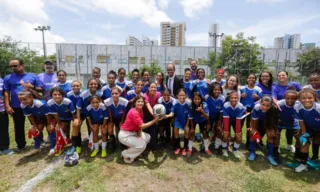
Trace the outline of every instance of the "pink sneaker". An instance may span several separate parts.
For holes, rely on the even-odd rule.
[[[187,150],[184,148],[182,152],[182,156],[186,156],[187,154]]]
[[[174,153],[175,155],[179,155],[180,153],[180,147],[179,149],[178,147]]]

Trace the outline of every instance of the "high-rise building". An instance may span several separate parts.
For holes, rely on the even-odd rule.
[[[159,45],[158,40],[152,40],[150,41],[151,45],[152,46],[158,46]]]
[[[142,44],[141,41],[137,38],[133,36],[128,36],[126,40],[126,45],[139,46],[143,45]]]
[[[282,48],[283,46],[283,41],[284,41],[283,37],[276,37],[274,40],[274,48]]]
[[[216,37],[216,38],[213,36],[209,34],[213,34],[220,35],[219,32],[220,32],[220,28],[219,24],[215,23],[215,24],[210,25],[209,30],[208,46],[210,47],[214,47],[216,45],[218,47],[220,47],[221,42],[221,38],[220,37]],[[218,40],[217,41],[217,42],[214,41]]]
[[[160,26],[161,34],[161,45],[164,46],[185,46],[185,38],[186,24],[184,23],[175,23],[165,22],[161,22]]]
[[[316,47],[316,43],[305,43],[303,44],[302,44],[301,48],[304,49],[311,49]]]
[[[151,45],[151,42],[149,38],[144,36],[142,38],[142,44],[143,46],[147,46]]]
[[[289,43],[289,49],[300,49],[300,34],[295,34],[291,35],[291,37]]]
[[[299,49],[300,47],[300,34],[295,34],[289,35],[291,34],[287,34],[282,37],[276,37],[274,40],[274,48],[278,48],[293,49]]]

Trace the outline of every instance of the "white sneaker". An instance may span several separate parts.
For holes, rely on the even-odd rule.
[[[233,153],[235,157],[235,158],[240,159],[240,154],[238,150],[234,151],[233,152]]]
[[[225,149],[222,150],[223,156],[228,157],[228,151]]]
[[[48,152],[48,156],[53,156],[55,154],[55,150],[54,149],[50,149],[49,154]]]
[[[295,147],[292,145],[288,145],[287,147],[287,151],[288,150],[293,153],[295,153]]]
[[[309,171],[308,170],[307,165],[301,164],[299,166],[295,168],[295,172]]]

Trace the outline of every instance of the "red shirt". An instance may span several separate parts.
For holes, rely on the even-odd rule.
[[[143,123],[143,113],[142,109],[140,113],[135,109],[137,108],[132,108],[128,113],[124,123],[122,124],[121,129],[121,130],[133,132],[137,132],[140,128],[140,127]]]

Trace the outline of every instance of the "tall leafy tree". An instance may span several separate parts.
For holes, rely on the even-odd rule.
[[[308,50],[308,51],[301,54],[298,54],[298,58],[296,67],[297,67],[302,76],[306,76],[306,77],[313,71],[317,69],[320,69],[320,48],[315,48]]]

